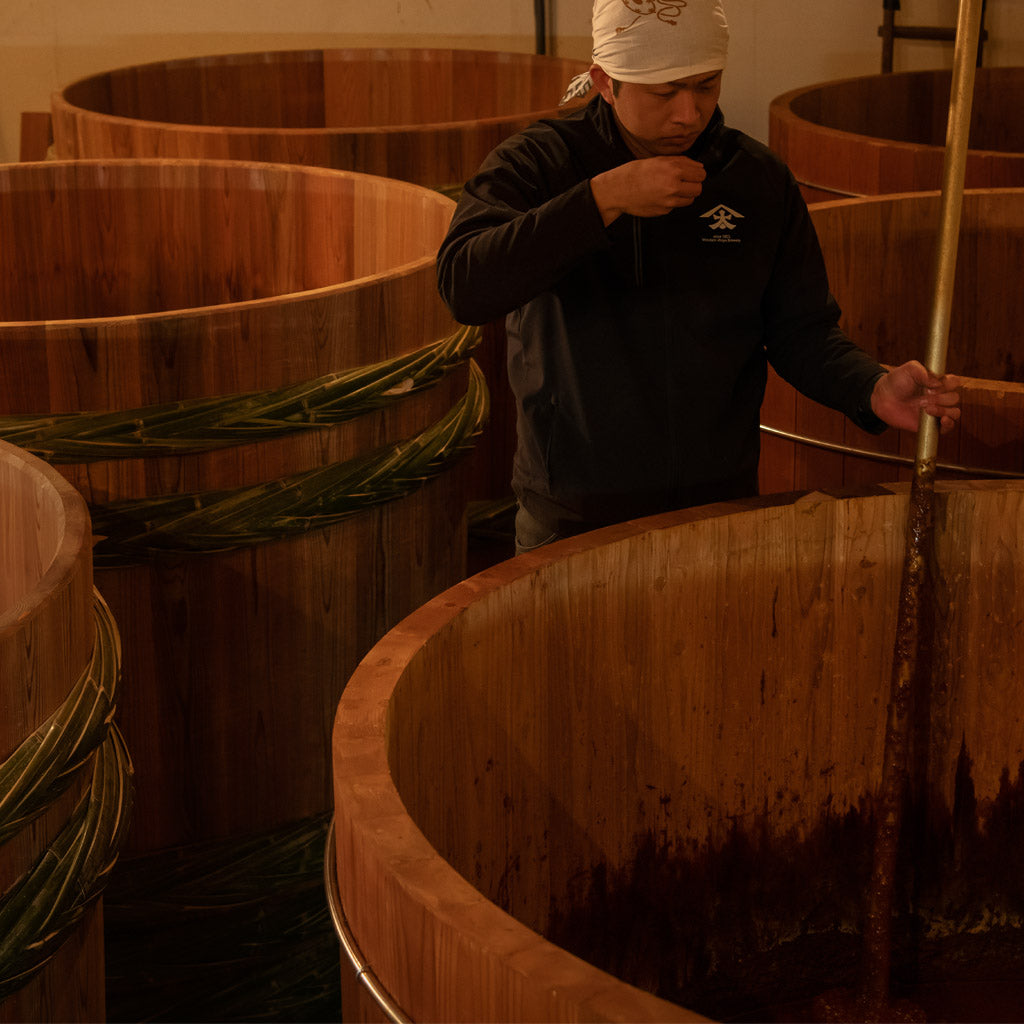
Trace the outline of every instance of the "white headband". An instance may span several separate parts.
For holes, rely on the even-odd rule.
[[[592,17],[593,41],[593,61],[615,80],[643,84],[660,84],[725,68],[728,44],[728,27],[721,0],[595,0]],[[585,93],[589,87],[585,76],[578,76],[570,85],[563,102]]]

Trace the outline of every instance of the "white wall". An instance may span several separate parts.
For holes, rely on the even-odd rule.
[[[799,86],[852,76],[881,73],[881,41],[877,33],[882,21],[882,0],[725,0],[731,28],[730,65],[724,84],[721,104],[728,122],[767,142],[769,102],[776,96]],[[989,37],[983,51],[985,65],[1024,65],[1024,0],[989,0],[985,18]],[[894,71],[919,70],[952,66],[953,48],[951,43],[897,40],[894,53]],[[898,24],[955,26],[958,8],[956,0],[902,0],[897,17]]]
[[[0,0],[0,161],[17,160],[20,111],[48,109],[50,93],[87,74],[147,61],[227,52],[348,45],[434,45],[499,50],[532,51],[534,47],[533,0],[216,0]],[[771,98],[795,86],[880,71],[881,0],[725,0],[732,29],[731,61],[721,101],[728,121],[762,139],[767,139],[767,108]],[[986,52],[986,64],[1024,64],[1024,0],[989,0],[987,23],[993,38]],[[590,49],[590,0],[548,0],[551,54],[586,58]],[[949,66],[952,48],[942,43],[897,43],[896,70]],[[956,0],[902,0],[901,22],[953,25],[956,18]]]

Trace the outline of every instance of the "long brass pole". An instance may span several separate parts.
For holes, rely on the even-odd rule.
[[[910,497],[906,545],[899,604],[893,667],[877,818],[872,878],[868,893],[864,938],[864,971],[861,1000],[870,1020],[889,1004],[893,887],[897,847],[905,798],[914,677],[921,638],[919,631],[933,531],[933,496],[939,421],[921,412],[914,471]],[[934,261],[932,314],[925,364],[937,376],[945,372],[956,265],[982,0],[960,0],[945,154],[939,231]]]
[[[933,303],[925,365],[937,375],[945,372],[954,288],[975,77],[977,48],[979,43],[981,16],[984,0],[960,0],[944,164],[939,232],[933,273]],[[933,459],[937,447],[938,425],[934,418],[922,416],[922,422],[927,424],[919,434],[918,459]]]

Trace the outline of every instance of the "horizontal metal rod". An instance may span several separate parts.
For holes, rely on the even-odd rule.
[[[913,467],[915,460],[911,457],[853,447],[789,432],[762,424],[759,429],[764,434],[810,447],[844,455],[854,456],[877,462],[897,464],[902,466]],[[957,473],[972,477],[1004,479],[1024,479],[1024,472],[967,466],[950,463],[937,462],[936,468],[943,471]]]
[[[896,26],[892,28],[891,33],[894,38],[936,41],[955,41],[956,33],[954,28],[931,26]],[[980,35],[981,41],[986,41],[988,37],[987,30],[983,30]],[[884,28],[878,28],[878,35],[883,37],[886,33]]]

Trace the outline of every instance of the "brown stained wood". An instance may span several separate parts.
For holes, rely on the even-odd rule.
[[[61,161],[40,166],[15,164],[0,168],[0,215],[6,231],[21,241],[16,253],[7,252],[0,267],[0,317],[3,321],[96,320],[274,299],[322,288],[357,287],[354,281],[429,262],[436,231],[450,219],[451,204],[421,189],[310,169],[305,174],[278,167],[241,167],[232,163],[181,161],[125,161],[102,164]],[[395,217],[383,231],[377,212],[385,202],[392,204]]]
[[[93,1022],[105,1020],[105,962],[102,900],[98,900],[86,910],[81,921],[44,969],[20,989],[0,1004],[0,1021],[11,1024],[36,1021]]]
[[[65,701],[91,658],[94,637],[91,536],[88,512],[81,497],[55,470],[11,445],[0,443],[0,722],[0,761],[4,760]],[[54,960],[36,979],[0,1003],[0,1021],[35,1020],[101,1020],[104,1016],[102,915],[99,909],[87,915]],[[0,892],[6,891],[52,843],[90,779],[87,771],[62,798],[28,826],[0,846]]]
[[[950,467],[964,467],[967,475],[1024,473],[1024,363],[1019,350],[1019,325],[1024,317],[1024,293],[1014,282],[1014,269],[1024,261],[1024,189],[992,189],[965,192],[947,359],[948,372],[964,377],[961,421],[953,432],[940,438],[938,450],[939,476],[957,475]],[[820,203],[811,209],[835,296],[843,313],[841,324],[856,342],[888,366],[925,357],[932,293],[933,251],[937,236],[940,196],[935,192]],[[821,441],[900,456],[902,466],[766,437],[769,458],[762,463],[760,481],[762,492],[845,486],[911,478],[915,447],[913,434],[890,430],[878,436],[867,435],[840,414],[809,401],[770,372],[761,424]]]
[[[821,821],[859,812],[878,786],[908,488],[897,484],[852,497],[805,496],[714,506],[628,523],[565,541],[487,570],[426,604],[377,644],[354,674],[339,705],[333,736],[337,861],[343,904],[364,957],[390,993],[415,1020],[688,1019],[687,1012],[581,966],[567,951],[539,939],[556,913],[584,897],[583,887],[598,865],[608,876],[630,865],[645,835],[681,856],[709,856],[740,835],[798,845]],[[938,483],[937,548],[948,645],[937,653],[939,700],[927,758],[936,802],[949,808],[962,741],[974,759],[972,777],[979,808],[991,803],[1022,759],[1020,587],[1024,566],[1024,483]]]
[[[19,159],[23,161],[36,161],[45,159],[53,142],[51,115],[49,111],[25,111],[21,113],[20,126]]]
[[[946,70],[874,75],[815,84],[790,91],[773,100],[769,109],[769,141],[772,148],[789,164],[810,203],[837,197],[829,191],[855,196],[940,189],[952,72]],[[1000,188],[1024,185],[1024,129],[1014,113],[1024,89],[1024,68],[1016,67],[977,68],[965,185],[969,188]]]
[[[274,388],[368,365],[428,346],[457,329],[436,293],[434,255],[454,207],[449,199],[412,184],[327,169],[212,161],[108,160],[0,167],[0,226],[20,258],[3,263],[0,306],[21,316],[0,323],[5,372],[0,380],[0,413],[28,414],[110,410]],[[458,466],[409,497],[310,534],[221,555],[167,557],[137,568],[97,570],[98,583],[122,628],[125,684],[119,721],[135,763],[137,800],[128,849],[136,853],[203,839],[247,835],[323,811],[328,807],[330,722],[346,678],[365,652],[394,622],[464,575],[466,475]],[[92,502],[247,486],[346,460],[419,434],[449,410],[467,391],[465,365],[418,395],[344,424],[209,453],[68,465],[60,470]]]
[[[223,55],[155,63],[113,70],[75,82],[53,96],[54,150],[58,158],[133,157],[225,158],[324,166],[401,179],[434,188],[457,186],[469,178],[494,146],[540,117],[559,116],[558,102],[571,78],[588,67],[586,62],[538,55],[475,50],[355,48]],[[478,445],[472,474],[471,495],[486,500],[509,495],[515,439],[515,408],[506,378],[504,324],[491,324],[479,359],[491,392],[493,421]]]
[[[223,158],[314,164],[398,178],[433,187],[459,184],[471,175],[489,151],[504,138],[542,116],[557,116],[559,100],[570,78],[587,67],[585,62],[526,54],[435,49],[340,49],[223,55],[142,65],[114,70],[75,82],[53,97],[55,151],[58,157],[161,156]]]

